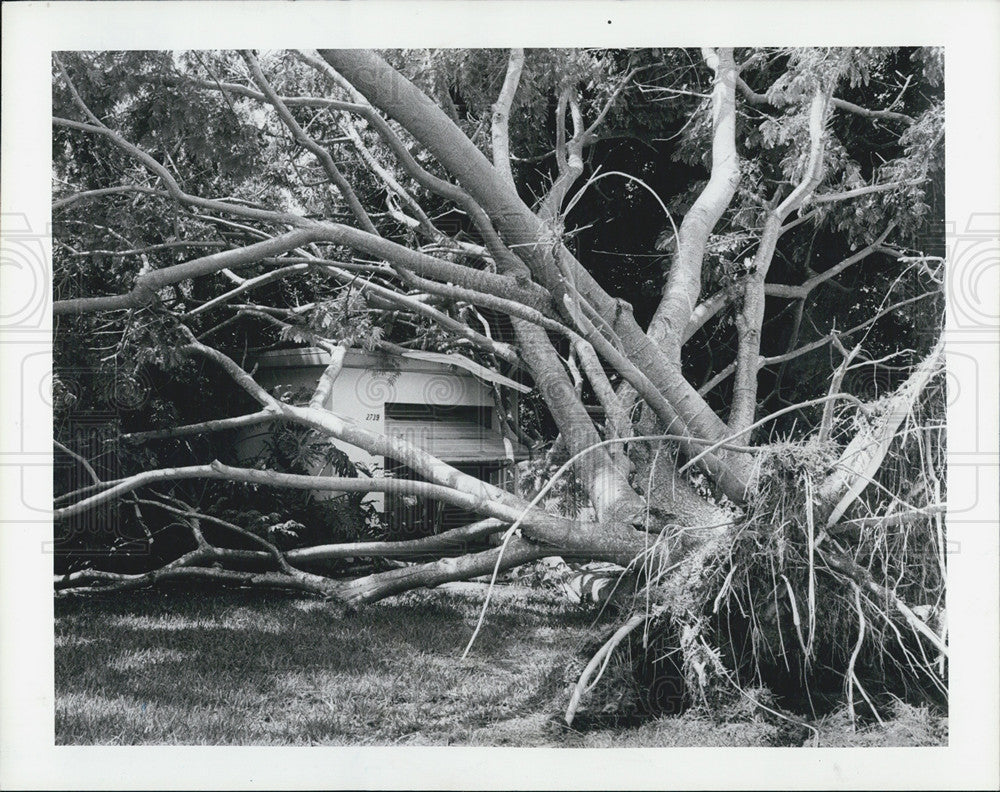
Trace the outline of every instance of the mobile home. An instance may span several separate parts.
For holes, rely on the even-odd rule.
[[[526,392],[528,387],[458,357],[437,353],[409,351],[399,354],[371,353],[354,350],[346,352],[341,370],[334,383],[324,407],[377,432],[404,437],[429,453],[467,473],[499,485],[511,483],[516,470],[515,463],[528,457],[528,450],[505,432],[495,406],[494,387]],[[287,392],[300,391],[308,401],[331,357],[319,348],[300,348],[267,352],[258,356],[255,378],[264,388],[282,387]],[[418,534],[434,533],[476,519],[454,506],[374,493],[370,496],[397,531]],[[332,441],[354,462],[395,476],[414,477],[414,473],[393,459],[377,457],[355,447]],[[240,455],[252,456],[260,447],[268,429],[256,429],[240,442]]]

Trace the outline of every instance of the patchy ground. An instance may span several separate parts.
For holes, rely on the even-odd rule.
[[[56,601],[55,646],[56,744],[344,744],[491,745],[599,747],[658,746],[748,746],[814,744],[812,732],[753,709],[731,722],[714,722],[695,713],[655,719],[631,728],[566,731],[558,723],[569,694],[567,668],[574,654],[595,635],[594,616],[541,592],[519,587],[499,587],[482,631],[468,660],[459,659],[473,629],[483,597],[482,586],[456,586],[429,592],[416,592],[382,602],[347,618],[337,618],[320,602],[282,594],[242,591],[204,592],[160,590],[109,598],[66,599]],[[929,745],[946,743],[945,722],[923,711],[901,706],[885,728],[855,732],[847,720],[836,715],[814,724],[821,745]]]

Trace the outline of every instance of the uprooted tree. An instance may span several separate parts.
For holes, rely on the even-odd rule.
[[[945,691],[942,287],[943,129],[941,53],[926,49],[514,50],[508,51],[64,53],[54,57],[54,280],[57,592],[120,591],[178,579],[299,589],[354,607],[411,589],[492,574],[550,556],[617,563],[629,585],[628,617],[583,670],[568,716],[618,643],[655,624],[662,643],[679,649],[689,697],[721,684],[792,680],[789,687],[832,686],[876,713],[884,691],[931,696]],[[494,394],[506,431],[534,449],[538,486],[507,491],[452,467],[399,436],[384,436],[321,406],[349,348],[442,351],[467,368],[485,368],[533,385],[533,396],[516,405],[501,387]],[[417,538],[387,536],[369,512],[352,533],[328,508],[310,527],[290,514],[319,491],[346,493],[324,503],[359,504],[373,491],[454,504],[482,518],[469,526]],[[322,348],[331,361],[312,393],[300,398],[262,388],[253,377],[251,351],[296,344]],[[247,426],[271,426],[277,452],[250,468],[229,455],[234,435]],[[352,469],[329,441],[400,462],[417,475],[407,479]],[[550,495],[571,482],[587,508],[570,510]]]

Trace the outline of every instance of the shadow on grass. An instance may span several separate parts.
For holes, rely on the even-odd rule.
[[[563,729],[557,723],[568,698],[567,664],[593,637],[592,616],[531,590],[499,589],[470,658],[459,660],[474,627],[484,594],[483,590],[414,592],[340,618],[321,602],[278,593],[237,590],[176,590],[164,588],[117,597],[57,600],[55,612],[55,731],[57,744],[183,744],[484,745],[604,747],[802,745],[803,733],[787,733],[787,722],[767,718],[755,708],[726,723],[691,710],[677,717],[657,717],[633,728],[595,728],[585,732]],[[938,745],[946,743],[947,721],[927,711],[903,707],[884,728],[855,731],[842,711],[816,723],[821,745]]]
[[[490,742],[483,730],[500,721],[525,722],[499,741],[533,745],[549,739],[536,710],[558,697],[565,660],[586,640],[591,617],[535,595],[497,599],[469,659],[459,660],[473,629],[483,597],[429,592],[407,595],[340,618],[320,602],[281,594],[244,591],[178,591],[165,588],[112,599],[57,600],[55,633],[56,743],[312,744],[319,743],[358,744]]]

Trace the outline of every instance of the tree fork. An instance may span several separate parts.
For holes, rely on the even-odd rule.
[[[371,103],[400,123],[425,146],[489,215],[509,248],[515,251],[549,290],[558,290],[563,277],[555,260],[556,256],[568,267],[574,279],[573,285],[613,327],[624,343],[623,353],[649,377],[670,402],[691,434],[702,437],[723,437],[726,426],[681,374],[679,366],[671,366],[655,343],[639,328],[630,312],[619,310],[618,302],[609,296],[561,243],[551,239],[551,229],[526,206],[489,161],[433,101],[373,52],[356,50],[321,50],[320,55],[355,86]],[[731,471],[745,485],[742,463],[730,462]],[[742,498],[743,494],[734,492],[730,495]]]

